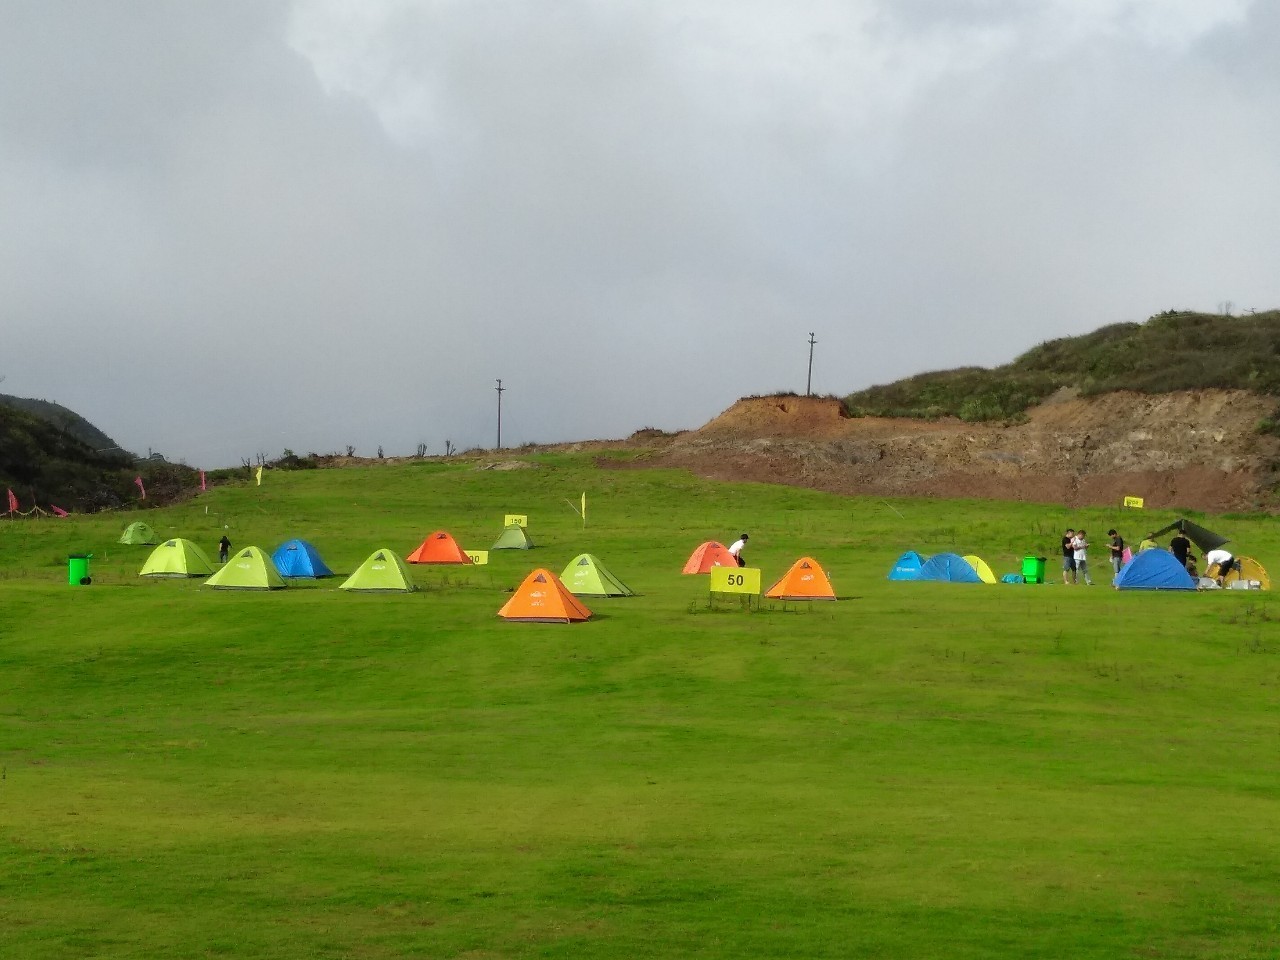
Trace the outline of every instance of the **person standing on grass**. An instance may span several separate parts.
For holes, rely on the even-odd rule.
[[[1109,541],[1110,558],[1113,569],[1113,579],[1118,576],[1124,561],[1123,555],[1125,548],[1125,544],[1123,539],[1114,528],[1108,531]]]
[[[1169,546],[1170,550],[1181,565],[1186,568],[1190,551],[1191,543],[1184,533],[1179,531],[1176,536],[1171,539]]]
[[[734,557],[739,567],[745,567],[745,561],[741,554],[749,538],[748,534],[744,532],[728,549],[729,554]]]
[[[218,545],[220,563],[226,564],[228,560],[230,551],[232,544],[228,537],[224,534],[221,538]]]
[[[1072,544],[1076,533],[1072,528],[1068,528],[1065,532],[1061,542],[1063,562],[1062,567],[1063,585],[1068,585],[1076,582],[1076,568],[1074,560],[1074,551]]]
[[[1092,581],[1089,575],[1087,561],[1087,553],[1088,543],[1085,529],[1078,530],[1071,543],[1076,577],[1082,578],[1086,585],[1092,585]]]

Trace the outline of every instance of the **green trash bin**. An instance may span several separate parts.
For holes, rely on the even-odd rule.
[[[93,554],[74,554],[68,556],[68,581],[70,585],[88,585],[92,582],[89,573],[89,561]]]
[[[1040,584],[1044,583],[1047,558],[1041,557],[1028,556],[1023,558],[1022,567],[1023,582]]]

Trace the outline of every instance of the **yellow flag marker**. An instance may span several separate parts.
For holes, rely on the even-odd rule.
[[[260,486],[262,481],[263,467],[262,465],[258,465],[256,472],[256,481],[258,486]]]
[[[1123,507],[1129,508],[1144,509],[1144,498],[1133,496],[1125,496],[1123,500]]]

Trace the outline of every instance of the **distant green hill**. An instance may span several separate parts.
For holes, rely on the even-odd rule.
[[[133,479],[141,475],[148,491],[148,504],[171,502],[194,490],[194,470],[160,460],[138,462],[80,416],[55,404],[4,397],[0,405],[0,488],[13,489],[23,512],[30,510],[33,502],[45,511],[53,504],[69,510],[86,511],[124,506],[138,501],[139,493]],[[42,413],[37,414],[10,402],[16,399],[25,404],[37,404]],[[65,412],[60,421],[48,419],[51,410]],[[7,508],[7,503],[0,498],[0,512]]]
[[[83,417],[62,405],[50,401],[0,394],[0,405],[10,406],[44,420],[79,439],[94,450],[120,449],[115,441]]]
[[[1116,323],[1085,335],[1049,341],[1031,349],[1008,364],[994,368],[967,367],[921,374],[889,384],[874,386],[848,395],[844,402],[851,415],[926,418],[953,416],[969,422],[1014,419],[1061,387],[1076,387],[1086,396],[1121,390],[1154,393],[1210,388],[1241,389],[1280,397],[1280,309],[1238,317],[1174,311],[1158,314],[1144,323]]]

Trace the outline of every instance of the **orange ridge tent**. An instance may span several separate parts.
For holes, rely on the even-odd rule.
[[[836,598],[828,577],[818,563],[810,557],[801,557],[792,566],[785,575],[766,592],[765,596],[772,599],[791,600],[835,600]]]
[[[577,622],[589,620],[592,612],[576,598],[556,575],[545,569],[539,568],[529,574],[498,612],[498,616],[510,621],[541,622]]]
[[[414,564],[468,564],[472,562],[450,533],[446,531],[436,531],[427,536],[415,551],[406,558],[407,562]]]
[[[737,560],[730,554],[725,546],[717,541],[707,541],[697,547],[690,556],[682,570],[682,574],[708,574],[712,567],[718,566],[725,567],[738,567]]]

